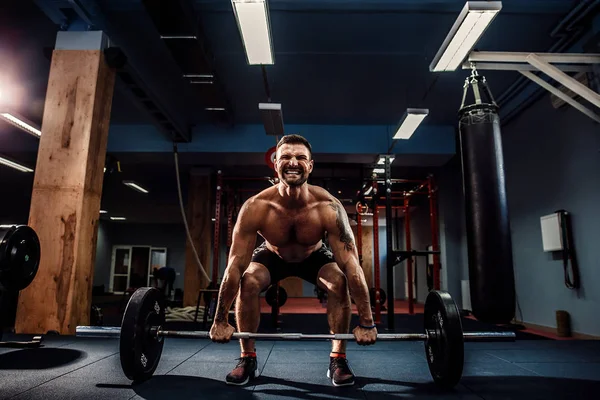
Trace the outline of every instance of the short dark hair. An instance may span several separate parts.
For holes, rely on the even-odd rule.
[[[309,155],[311,160],[312,158],[312,148],[310,144],[307,139],[300,135],[296,134],[291,134],[287,135],[284,135],[277,144],[276,151],[278,151],[280,147],[284,144],[301,144],[305,146],[309,151]]]

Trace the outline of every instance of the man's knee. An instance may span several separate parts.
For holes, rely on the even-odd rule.
[[[261,288],[261,283],[259,279],[254,275],[244,274],[241,281],[241,286],[240,290],[242,295],[259,295]]]
[[[269,272],[265,273],[259,269],[253,268],[249,268],[242,276],[240,290],[240,296],[258,296],[263,289],[267,286],[269,282],[269,278],[268,273]]]
[[[319,279],[321,286],[325,288],[328,292],[328,296],[334,296],[340,298],[344,298],[349,295],[348,288],[347,278],[339,268],[337,265],[331,266],[329,264],[327,269],[321,271],[319,275]]]

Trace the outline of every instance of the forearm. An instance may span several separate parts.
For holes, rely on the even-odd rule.
[[[359,324],[366,326],[374,325],[369,296],[369,291],[363,271],[360,265],[351,262],[346,265],[345,270],[346,275],[351,296],[352,296],[356,305],[359,317]]]
[[[230,308],[238,292],[242,273],[241,274],[241,269],[230,265],[226,270],[220,287],[217,305],[214,318],[215,322],[227,322]]]

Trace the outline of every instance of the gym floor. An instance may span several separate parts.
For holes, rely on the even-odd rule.
[[[0,348],[0,399],[121,399],[214,398],[291,399],[340,398],[375,399],[412,397],[427,398],[472,399],[595,399],[600,391],[600,340],[554,340],[530,333],[517,332],[517,342],[466,343],[464,372],[461,382],[454,390],[446,391],[437,388],[432,382],[422,342],[379,342],[373,346],[362,347],[350,342],[346,353],[356,376],[356,384],[351,387],[334,388],[326,377],[330,344],[326,342],[287,342],[279,341],[257,342],[260,377],[243,387],[229,386],[224,383],[224,377],[234,366],[239,355],[238,343],[216,344],[208,340],[176,339],[167,338],[157,371],[149,381],[134,386],[123,374],[119,359],[118,341],[113,339],[97,339],[62,336],[45,336],[42,347],[35,349]],[[281,316],[282,331],[314,333],[326,328],[326,316],[322,314],[303,315],[290,313]],[[397,315],[396,325],[401,332],[417,331],[423,316]],[[491,326],[463,317],[464,331],[489,330]],[[260,331],[269,331],[269,314],[262,314]],[[4,340],[30,340],[30,336],[5,334]]]

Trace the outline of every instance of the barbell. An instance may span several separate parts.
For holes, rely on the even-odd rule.
[[[26,225],[2,225],[0,228],[0,290],[19,291],[25,288],[32,282],[36,275],[39,267],[40,257],[40,242],[35,230]]]
[[[140,382],[151,378],[158,365],[162,353],[165,337],[209,339],[209,331],[180,331],[164,330],[165,316],[164,296],[155,288],[146,287],[136,290],[132,295],[125,310],[121,327],[77,326],[76,337],[120,338],[119,348],[121,365],[125,375],[134,382]],[[377,335],[377,341],[424,341],[427,362],[434,382],[443,388],[452,388],[461,380],[464,362],[464,341],[515,341],[516,335],[512,332],[463,332],[459,311],[451,296],[445,291],[431,291],[427,297],[424,309],[424,333],[394,333]],[[247,332],[238,332],[233,334],[233,339],[284,340],[354,340],[354,334],[251,333]]]

